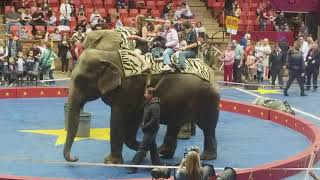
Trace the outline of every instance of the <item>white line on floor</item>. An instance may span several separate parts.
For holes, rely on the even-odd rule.
[[[320,118],[312,114],[308,113],[296,108],[292,107],[293,110],[297,112],[307,116],[315,119],[320,121]],[[249,91],[238,88],[234,88],[240,91],[251,95],[257,97],[264,97],[253,93]]]

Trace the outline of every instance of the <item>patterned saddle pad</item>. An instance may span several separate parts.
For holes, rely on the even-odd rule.
[[[123,66],[125,77],[140,75],[142,74],[142,69],[143,65],[141,61],[135,55],[134,51],[128,50],[118,50],[119,54],[120,54]],[[201,59],[191,58],[187,60],[186,65],[186,69],[180,72],[181,73],[193,74],[207,81],[210,81],[210,72],[209,68]],[[148,63],[150,64],[151,68],[151,74],[154,75],[164,73],[168,73],[162,71],[161,68],[163,66],[163,62],[161,61],[155,61],[151,53],[147,53],[147,54],[143,56]]]

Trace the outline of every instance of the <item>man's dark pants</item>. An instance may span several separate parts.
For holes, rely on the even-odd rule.
[[[235,60],[233,70],[233,74],[234,82],[239,83],[241,83],[241,67],[239,67],[240,63],[240,60]]]
[[[289,70],[289,78],[287,82],[285,91],[287,91],[296,77],[297,80],[300,88],[301,94],[304,94],[304,88],[303,77],[301,76],[302,72],[301,70]]]
[[[316,89],[317,89],[317,80],[319,73],[319,68],[317,67],[310,67],[312,68],[307,68],[306,72],[307,78],[306,86],[308,90],[309,89],[310,89],[311,83],[311,79],[312,77],[313,84],[313,88]]]
[[[272,84],[273,85],[275,85],[276,78],[278,77],[278,79],[279,85],[283,85],[283,78],[284,70],[281,68],[271,68],[270,72],[271,70]]]

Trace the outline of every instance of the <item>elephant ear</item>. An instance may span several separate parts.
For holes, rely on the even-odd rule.
[[[97,85],[99,90],[102,95],[111,91],[115,89],[121,85],[121,76],[119,67],[113,63],[107,60],[101,60],[102,63],[103,61],[104,66],[101,74],[98,80]]]

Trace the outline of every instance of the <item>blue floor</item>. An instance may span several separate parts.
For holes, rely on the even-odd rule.
[[[66,98],[54,98],[46,99],[42,99],[21,99],[1,100],[0,107],[0,137],[2,141],[0,151],[0,174],[7,174],[23,176],[31,176],[65,178],[98,179],[121,178],[150,177],[149,172],[144,169],[133,175],[127,175],[125,169],[117,168],[77,166],[73,166],[58,164],[51,164],[52,161],[64,162],[62,155],[63,145],[55,145],[58,136],[44,135],[20,132],[22,130],[61,129],[65,126],[63,120],[64,116],[63,106]],[[216,167],[223,167],[228,166],[242,168],[250,167],[281,159],[285,159],[302,151],[311,143],[303,136],[287,128],[267,121],[263,121],[250,117],[227,112],[222,112],[220,118],[217,131],[218,145],[218,160],[206,162],[214,165]],[[105,141],[91,140],[84,140],[73,143],[72,154],[78,156],[81,162],[88,162],[99,163],[103,162],[103,158],[110,152],[110,147],[109,142]],[[106,106],[100,101],[96,101],[87,104],[84,110],[92,113],[92,122],[91,126],[94,128],[104,128],[109,127],[110,108]],[[319,101],[319,93],[314,93],[305,98],[298,97],[297,94],[291,93],[293,95],[286,98],[292,105],[296,107],[311,113],[319,111],[315,105],[317,98]],[[199,129],[196,136],[189,140],[180,140],[174,159],[165,162],[171,164],[177,164],[182,158],[184,153],[184,149],[195,145],[202,148],[203,137]],[[221,96],[224,98],[250,102],[256,98],[251,95],[247,94],[234,89],[221,89]],[[126,163],[129,163],[135,152],[125,147],[123,154]],[[160,145],[164,135],[165,127],[162,126],[157,139],[158,145]],[[277,98],[284,98],[280,95],[265,95]],[[145,164],[150,164],[150,158],[146,157]],[[300,103],[306,100],[310,100],[310,103]],[[141,139],[141,131],[137,137]],[[311,120],[313,123],[317,120]],[[300,175],[291,178],[300,177]]]

